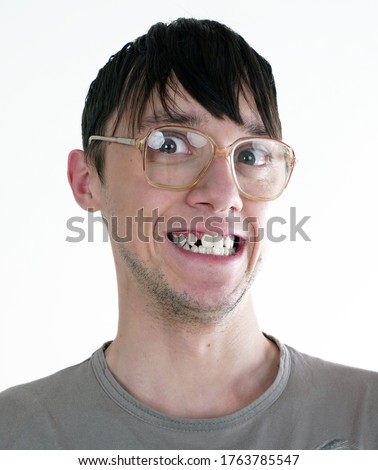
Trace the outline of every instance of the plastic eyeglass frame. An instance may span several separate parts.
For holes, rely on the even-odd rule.
[[[277,139],[266,137],[250,137],[240,138],[227,147],[222,148],[218,146],[211,137],[195,129],[189,127],[177,125],[165,125],[150,129],[148,133],[142,138],[111,137],[95,135],[90,136],[88,142],[89,146],[93,141],[102,141],[110,143],[116,143],[136,147],[141,153],[143,160],[143,170],[147,181],[151,186],[162,189],[179,191],[192,189],[198,182],[206,172],[216,157],[223,157],[227,159],[230,165],[233,178],[240,194],[250,200],[257,201],[271,201],[276,199],[280,196],[287,186],[289,182],[295,165],[297,161],[293,149],[287,144]],[[195,179],[188,185],[178,187],[156,183],[148,178],[146,171],[146,143],[149,137],[152,133],[164,129],[174,129],[191,131],[203,136],[212,144],[212,156],[206,165]],[[282,189],[278,194],[271,198],[261,198],[249,195],[242,190],[238,182],[234,167],[233,158],[234,150],[238,144],[251,140],[262,141],[268,140],[275,141],[283,145],[289,150],[290,158],[290,165],[285,183]]]

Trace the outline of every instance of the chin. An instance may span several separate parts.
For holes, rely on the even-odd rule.
[[[221,291],[223,295],[219,295],[219,292],[210,294],[207,289],[196,290],[192,292],[185,291],[181,292],[171,289],[164,293],[164,308],[160,310],[162,318],[170,324],[180,325],[186,327],[201,327],[215,325],[222,323],[235,312],[245,298],[251,284],[251,280],[236,289],[227,293],[223,288]]]

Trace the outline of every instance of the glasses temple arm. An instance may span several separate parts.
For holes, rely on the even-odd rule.
[[[133,139],[118,137],[110,137],[94,135],[89,137],[88,145],[89,144],[90,144],[94,141],[102,141],[116,143],[127,145],[132,145],[130,146],[138,145],[140,139]]]

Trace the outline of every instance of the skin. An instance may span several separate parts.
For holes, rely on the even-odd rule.
[[[153,188],[145,179],[140,151],[133,147],[110,143],[106,147],[105,184],[101,184],[93,167],[86,163],[84,152],[76,149],[69,154],[68,177],[75,197],[79,205],[86,210],[99,210],[108,223],[118,282],[119,320],[117,336],[106,351],[106,360],[110,370],[121,385],[132,395],[146,405],[162,413],[183,418],[213,418],[226,415],[245,407],[267,390],[276,377],[279,361],[278,347],[263,335],[257,323],[253,307],[251,285],[263,255],[262,242],[249,242],[248,238],[257,227],[243,225],[244,218],[254,216],[262,226],[268,203],[251,201],[239,195],[224,152],[220,150],[207,172],[194,188],[182,192]],[[234,226],[234,233],[246,240],[237,256],[225,257],[193,254],[176,247],[167,237],[167,219],[176,216],[183,217],[189,229],[193,217],[218,217],[221,221],[219,228],[227,235],[229,227],[225,220],[231,211],[242,221]],[[191,126],[210,136],[221,149],[240,138],[250,134],[245,128],[227,119],[216,119],[182,90],[174,98],[176,110],[182,116],[190,117]],[[135,216],[143,206],[144,216],[152,216],[151,222],[144,225],[143,231],[149,242],[142,241],[138,236],[137,225],[133,224],[132,240],[126,243],[115,240],[130,234],[125,222],[127,216]],[[251,101],[240,100],[240,109],[245,122],[261,126],[261,120]],[[115,136],[128,136],[126,119],[116,130]],[[155,118],[151,107],[145,111],[145,120],[149,127]],[[158,125],[167,118],[160,114],[159,105],[155,103],[155,110],[159,116]],[[157,208],[164,222],[158,222],[153,211]],[[210,233],[202,224],[197,227],[201,233]],[[156,241],[156,233],[162,236],[162,241]]]

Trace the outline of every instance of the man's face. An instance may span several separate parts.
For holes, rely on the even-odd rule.
[[[139,150],[128,146],[112,144],[106,147],[105,183],[101,190],[102,212],[108,223],[116,265],[119,287],[140,296],[168,321],[190,324],[203,324],[220,320],[238,304],[250,286],[260,256],[261,244],[252,240],[257,225],[263,223],[267,203],[251,201],[239,195],[227,159],[221,156],[215,159],[207,171],[194,188],[182,191],[175,191],[155,188],[147,183],[143,170],[143,161]],[[241,137],[251,135],[246,126],[241,126],[227,119],[216,119],[184,91],[174,96],[175,110],[180,116],[180,124],[187,119],[188,125],[211,137],[220,148],[226,147]],[[147,108],[143,119],[144,127],[137,137],[143,137],[152,127],[164,124],[175,124],[155,102],[154,110]],[[240,108],[244,122],[252,126],[261,127],[260,115],[241,99]],[[197,245],[211,245],[211,235],[215,237],[222,254],[215,254],[212,250],[179,247],[183,242],[191,247],[193,242]],[[126,125],[120,125],[115,132],[116,136],[129,137]],[[246,219],[259,221],[254,224],[248,223]]]

